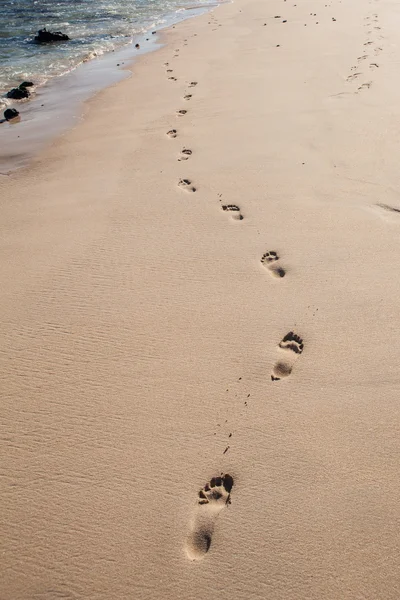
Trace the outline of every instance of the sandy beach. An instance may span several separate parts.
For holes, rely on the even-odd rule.
[[[289,3],[284,1],[238,0],[167,30],[162,48],[137,60],[130,78],[108,88],[86,104],[83,120],[40,154],[28,168],[0,178],[1,218],[0,248],[2,447],[0,600],[202,600],[219,596],[239,600],[398,600],[400,596],[399,553],[400,442],[399,293],[400,173],[399,169],[400,91],[398,80],[400,9],[395,3],[370,0]]]

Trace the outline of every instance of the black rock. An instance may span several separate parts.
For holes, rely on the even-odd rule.
[[[18,100],[30,97],[30,93],[27,89],[23,88],[15,88],[7,92],[6,96],[11,99]]]
[[[37,37],[35,35],[34,41],[37,43],[50,43],[55,42],[66,41],[70,40],[69,36],[60,32],[50,32],[45,28],[38,31]]]
[[[4,118],[8,121],[18,116],[19,114],[19,113],[16,109],[12,108],[11,108],[4,110]]]
[[[34,85],[33,82],[27,81],[25,81],[19,85],[20,90],[21,89],[24,89],[28,87],[32,87]]]

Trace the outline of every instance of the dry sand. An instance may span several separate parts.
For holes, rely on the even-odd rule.
[[[400,11],[396,3],[361,0],[328,3],[241,0],[169,30],[164,48],[139,60],[130,79],[102,92],[88,105],[83,122],[51,146],[29,169],[1,179],[1,315],[2,459],[0,600],[202,600],[209,598],[288,600],[398,600],[400,596],[399,546],[400,488],[399,263],[400,211],[400,86],[398,82]],[[235,482],[215,479],[197,496],[203,484],[222,473],[231,475]],[[180,160],[183,147],[193,153]]]

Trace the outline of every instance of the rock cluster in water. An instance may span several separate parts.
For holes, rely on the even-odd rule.
[[[15,109],[13,108],[9,108],[4,111],[4,118],[8,121],[9,121],[19,116],[19,112]]]
[[[19,87],[11,89],[11,90],[7,92],[6,97],[11,99],[18,100],[24,99],[29,97],[30,96],[30,92],[27,88],[34,86],[33,82],[25,81],[21,83]]]
[[[69,36],[61,32],[50,32],[45,28],[38,31],[38,34],[34,38],[35,43],[50,43],[64,41],[68,41],[70,40]]]

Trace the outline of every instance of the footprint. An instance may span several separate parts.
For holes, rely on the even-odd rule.
[[[380,67],[379,66],[377,63],[371,63],[369,66],[371,70],[373,70]]]
[[[363,74],[359,72],[352,74],[347,77],[346,81],[351,81],[358,78],[358,77]]]
[[[362,85],[358,87],[358,91],[362,90],[367,88],[368,89],[371,87],[372,83],[373,82],[365,82],[367,83],[363,83]]]
[[[173,71],[173,69],[167,69],[166,73],[167,72],[168,73],[172,73]]]
[[[180,179],[177,186],[184,190],[190,192],[197,192],[196,187],[193,186],[191,181],[188,179]]]
[[[166,135],[170,137],[171,138],[176,138],[178,134],[177,135],[177,130],[175,129],[170,129],[172,130],[168,131]]]
[[[188,94],[184,96],[184,99],[188,101],[189,100],[192,98],[192,94]]]
[[[225,211],[229,211],[233,214],[230,216],[236,220],[243,220],[243,217],[240,211],[240,208],[236,205],[232,205],[228,204],[230,205],[222,205],[222,209]]]
[[[279,344],[279,348],[287,355],[284,358],[277,360],[273,368],[271,376],[271,381],[277,381],[290,375],[292,371],[295,362],[303,350],[303,340],[292,331],[285,336]]]
[[[170,80],[177,81],[177,78],[173,77],[175,76],[171,76],[167,78]]]
[[[192,81],[191,83],[190,81],[189,87],[195,87],[198,83],[199,82]]]
[[[283,278],[285,275],[285,270],[277,264],[279,257],[275,251],[269,251],[264,254],[261,259],[261,263],[269,270],[272,275],[278,278]]]
[[[213,477],[200,491],[196,511],[191,526],[191,531],[186,541],[186,551],[187,555],[190,560],[199,560],[203,558],[210,548],[215,525],[218,516],[221,510],[228,504],[230,504],[230,495],[234,482],[232,476],[226,474],[219,477]]]
[[[185,115],[188,111],[183,109],[179,109],[181,110],[176,111],[177,116],[181,116]]]
[[[178,157],[178,161],[187,160],[192,154],[192,150],[184,148],[183,148],[181,152],[181,155],[179,159]]]

